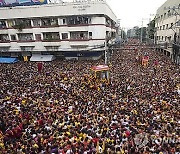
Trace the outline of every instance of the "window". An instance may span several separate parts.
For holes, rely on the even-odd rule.
[[[63,19],[63,25],[67,24],[66,23],[66,19]]]
[[[82,33],[80,33],[80,37],[83,38],[84,34]]]
[[[168,17],[172,16],[171,15],[171,11],[169,9],[168,13]]]
[[[180,19],[176,24],[176,26],[180,26]]]
[[[72,17],[68,17],[67,20],[67,24],[70,25],[76,25],[83,24],[87,24],[91,23],[91,18],[86,16],[74,16]]]
[[[29,41],[33,40],[33,34],[31,33],[21,33],[23,34],[18,34],[19,41]]]
[[[0,30],[2,28],[6,28],[6,25],[5,21],[0,21]]]
[[[58,24],[58,19],[56,18],[45,18],[41,20],[42,22],[42,26],[57,26]]]
[[[40,19],[33,19],[33,26],[36,27],[40,27],[41,26],[41,22]]]
[[[169,43],[171,40],[171,36],[168,37]]]
[[[106,18],[106,25],[111,26],[111,21],[110,20]]]
[[[162,41],[164,39],[163,35],[162,37]]]
[[[166,29],[168,29],[168,23],[166,26]]]
[[[92,32],[89,32],[89,39],[92,39]]]
[[[84,40],[82,39],[88,39],[88,32],[84,31],[84,32],[77,31],[75,32],[70,32],[70,38],[72,39],[76,39],[76,40],[80,39]]]
[[[68,39],[68,33],[62,33],[62,39]]]
[[[162,26],[160,26],[160,31],[162,28]]]
[[[14,41],[16,40],[16,35],[11,35],[11,40]]]
[[[163,30],[165,30],[165,25],[163,25]]]
[[[15,25],[15,21],[13,20],[9,20],[7,21],[8,27],[13,27]]]
[[[40,41],[41,39],[41,34],[35,34],[35,37],[37,41]]]
[[[9,37],[8,34],[0,34],[0,41],[3,42],[9,41]]]
[[[21,25],[23,27],[31,27],[31,20],[29,19],[15,19],[15,24],[16,26],[20,26]]]
[[[171,23],[171,29],[173,27],[173,23]]]
[[[164,18],[166,18],[166,13],[164,13]]]
[[[52,33],[48,32],[47,33],[43,33],[43,36],[44,40],[59,40],[60,38],[59,37],[59,33],[57,32],[50,32]]]

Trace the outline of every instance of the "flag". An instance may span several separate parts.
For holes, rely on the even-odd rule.
[[[42,70],[42,63],[40,61],[37,65],[38,69],[38,72],[41,72]]]

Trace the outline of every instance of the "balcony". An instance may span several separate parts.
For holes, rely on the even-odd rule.
[[[31,33],[21,33],[23,34],[18,34],[19,42],[33,42],[34,41],[33,36],[33,34]]]
[[[70,41],[82,41],[83,40],[84,41],[88,41],[89,39],[88,35],[88,31],[78,31],[74,32],[70,32]]]
[[[91,18],[87,16],[76,16],[72,17],[68,17],[67,20],[67,25],[87,25],[91,23]]]
[[[0,21],[0,29],[4,29],[7,28],[5,21]]]
[[[52,40],[52,42],[55,41],[60,41],[60,36],[58,32],[54,32],[50,33],[49,32],[47,33],[43,33],[43,41],[51,42]]]
[[[0,34],[0,43],[9,43],[10,41],[8,34]]]
[[[17,31],[21,31],[25,28],[27,28],[32,27],[31,22],[31,20],[29,19],[19,19],[15,20],[13,25],[12,26],[13,28],[19,30]]]
[[[15,25],[15,21],[13,20],[7,20],[8,28],[13,28]]]
[[[46,19],[41,19],[41,23],[42,25],[41,26],[45,27],[54,26],[58,26],[58,19],[56,18],[44,18]]]
[[[39,19],[34,19],[32,20],[33,24],[33,27],[40,27],[41,25],[41,20]]]

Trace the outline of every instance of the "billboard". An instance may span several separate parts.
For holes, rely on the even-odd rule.
[[[6,7],[19,6],[23,6],[38,5],[47,4],[47,0],[0,0],[0,7]]]

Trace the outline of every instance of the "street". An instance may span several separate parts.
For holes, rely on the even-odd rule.
[[[56,61],[43,63],[42,71],[38,73],[37,68],[37,63],[29,62],[21,62],[9,65],[5,64],[0,64],[0,100],[1,106],[0,119],[1,123],[0,128],[1,129],[0,144],[1,153],[46,153],[109,153],[158,153],[162,152],[169,153],[173,153],[178,151],[178,137],[179,113],[178,109],[180,97],[179,92],[180,77],[179,66],[172,64],[171,60],[152,49],[147,49],[146,45],[140,46],[137,42],[136,50],[120,50],[111,57],[110,71],[111,83],[103,88],[101,84],[91,85],[91,80],[85,87],[83,75],[89,73],[89,69],[93,66],[104,63],[104,60],[94,61]],[[145,56],[149,58],[148,63],[143,66],[136,56]],[[133,40],[127,43],[125,47],[129,47]]]

